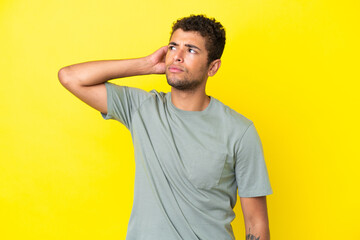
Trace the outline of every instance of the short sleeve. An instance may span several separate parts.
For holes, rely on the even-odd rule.
[[[267,169],[266,164],[264,158],[263,150],[261,141],[256,129],[252,122],[248,127],[237,145],[236,156],[235,170],[237,186],[238,186],[238,195],[241,197],[253,197],[269,195],[273,193],[270,183]]]
[[[109,82],[105,82],[106,89],[107,93],[107,114],[101,113],[102,117],[106,120],[109,119],[113,119],[118,121],[125,125],[129,130],[131,127],[132,115],[140,106],[142,102],[152,95],[151,94],[141,89],[130,87],[117,85]]]

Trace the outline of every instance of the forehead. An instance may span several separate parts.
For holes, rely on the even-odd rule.
[[[202,49],[205,49],[205,38],[201,36],[201,34],[197,32],[193,31],[184,31],[181,29],[176,29],[178,30],[174,31],[170,39],[170,42],[174,42],[178,44],[191,44],[196,46]]]

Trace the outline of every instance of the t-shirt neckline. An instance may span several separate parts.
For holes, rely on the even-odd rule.
[[[211,110],[214,100],[215,99],[211,96],[208,97],[210,97],[210,101],[208,105],[204,110],[200,111],[188,111],[177,108],[172,102],[171,99],[171,92],[169,92],[166,94],[167,98],[167,104],[170,109],[179,114],[185,116],[198,116],[206,114]]]

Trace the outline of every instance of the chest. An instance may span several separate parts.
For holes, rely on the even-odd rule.
[[[235,177],[234,168],[234,146],[229,135],[226,124],[220,118],[209,116],[205,116],[194,118],[181,118],[165,112],[154,114],[153,110],[148,109],[144,112],[141,112],[133,119],[134,123],[133,135],[147,153],[153,152],[152,155],[157,157],[156,161],[160,161],[166,168],[175,173],[181,172],[195,187],[209,189],[217,186],[223,181],[234,181]],[[180,172],[178,168],[182,168]]]

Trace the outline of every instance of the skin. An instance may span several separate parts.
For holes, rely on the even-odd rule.
[[[171,87],[171,95],[173,104],[180,109],[188,111],[203,111],[208,105],[211,99],[206,94],[205,89],[207,80],[209,76],[213,76],[218,70],[221,64],[221,59],[214,60],[210,65],[207,64],[208,54],[205,47],[206,41],[198,32],[190,31],[183,31],[182,29],[178,29],[172,34],[165,60],[166,67],[165,72],[168,83]]]
[[[211,99],[206,94],[205,89],[208,77],[215,75],[221,64],[221,60],[217,59],[207,64],[208,53],[205,47],[205,39],[199,33],[191,31],[185,32],[179,28],[172,35],[168,46],[164,46],[153,53],[145,57],[134,59],[93,61],[75,64],[61,68],[58,73],[58,77],[60,82],[64,87],[81,100],[102,113],[107,113],[107,95],[104,83],[109,80],[113,79],[139,75],[156,74],[165,74],[168,82],[171,87],[171,101],[178,108],[187,111],[203,111],[208,105]],[[243,211],[246,231],[246,239],[266,240],[270,239],[267,211],[266,196],[261,197],[252,197],[248,198],[240,197],[241,206]]]
[[[240,200],[243,213],[246,232],[246,239],[266,240],[270,240],[270,235],[268,217],[266,196],[259,197],[250,197],[248,198],[244,197],[240,197]]]

